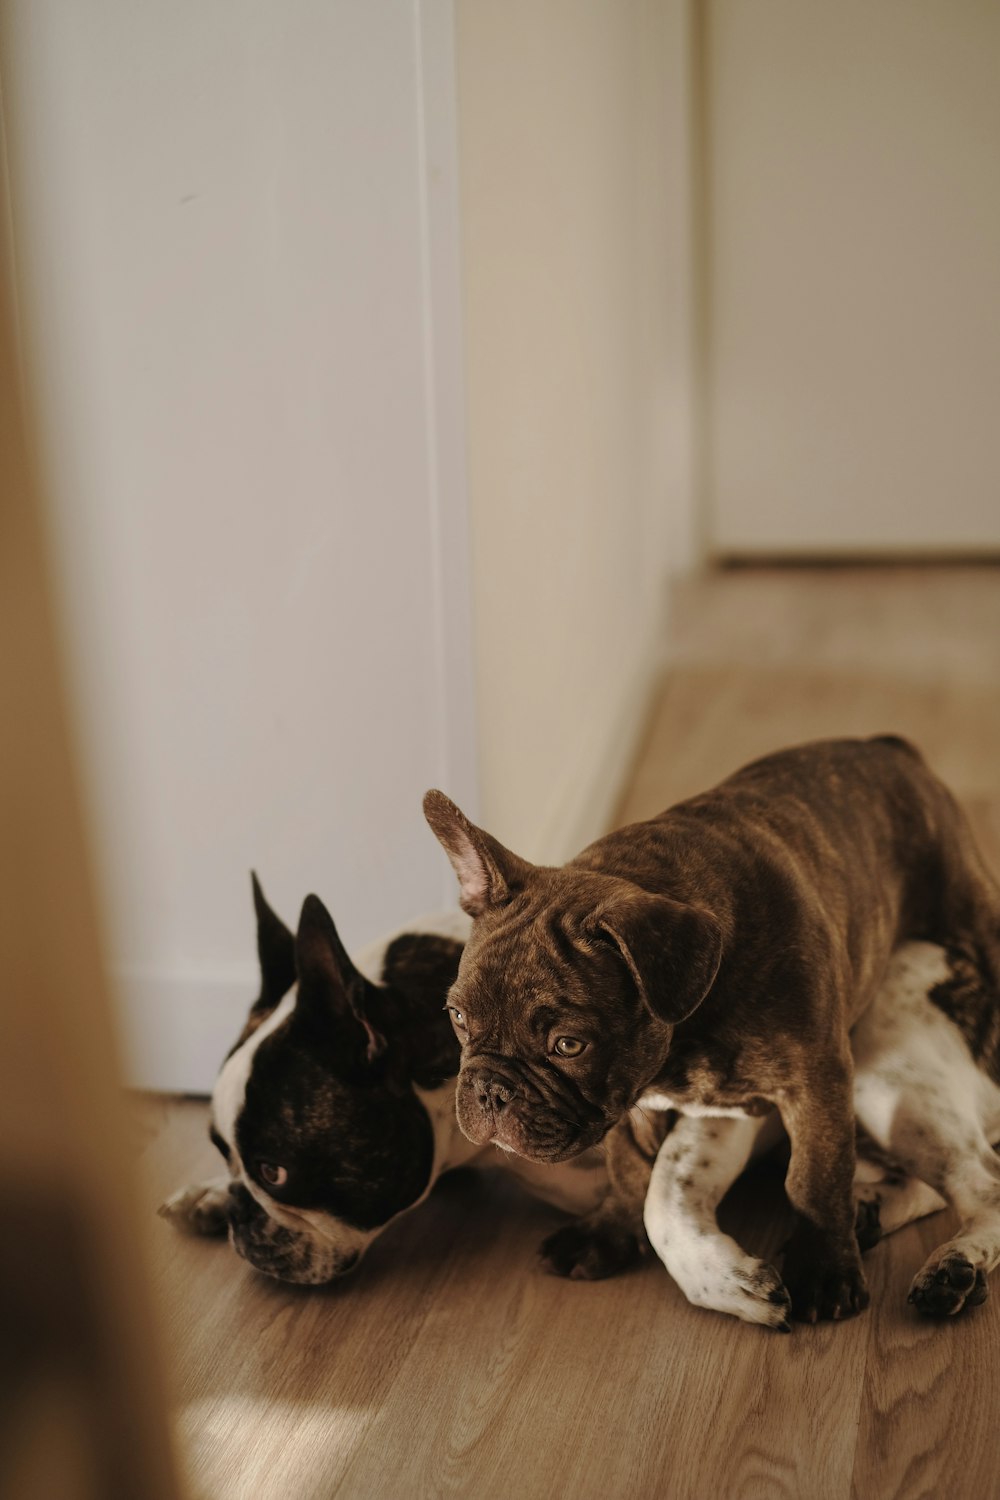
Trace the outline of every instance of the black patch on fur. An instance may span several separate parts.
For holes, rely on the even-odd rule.
[[[385,1050],[384,1032],[378,1017],[378,1007],[369,1002],[380,993],[354,965],[345,948],[330,914],[317,896],[309,894],[304,901],[295,942],[295,958],[298,983],[296,1014],[309,1019],[319,1035],[325,1036],[333,1029],[339,1034],[341,1069],[346,1069],[349,1058],[360,1076]]]
[[[445,1008],[447,994],[456,977],[463,947],[458,941],[433,934],[408,932],[394,939],[387,949],[383,961],[383,982],[399,1003],[397,1013],[408,1056],[411,1077],[421,1088],[434,1089],[458,1074],[460,1047]]]
[[[252,888],[256,920],[256,940],[261,979],[260,995],[250,1009],[246,1022],[235,1043],[226,1055],[226,1061],[272,1012],[296,981],[295,942],[292,932],[269,906],[255,871],[251,873]]]
[[[296,981],[294,939],[290,930],[271,908],[265,897],[256,872],[251,872],[252,886],[257,928],[257,947],[261,973],[261,994],[259,1003],[267,1003],[273,1009]]]
[[[930,990],[929,999],[957,1025],[964,1037],[975,1060],[995,1082],[1000,1083],[1000,998],[984,983],[982,967],[973,955],[961,948],[952,946],[948,950],[949,976]]]
[[[882,1235],[879,1204],[877,1200],[860,1200],[856,1205],[855,1233],[859,1248],[862,1253],[867,1252],[880,1242]]]

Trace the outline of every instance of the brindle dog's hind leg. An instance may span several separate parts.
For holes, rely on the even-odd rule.
[[[609,1187],[601,1203],[591,1213],[548,1236],[540,1248],[542,1266],[553,1274],[586,1281],[610,1277],[630,1267],[647,1249],[643,1223],[643,1206],[655,1156],[675,1117],[670,1113],[648,1112],[636,1109],[622,1119],[605,1138]]]

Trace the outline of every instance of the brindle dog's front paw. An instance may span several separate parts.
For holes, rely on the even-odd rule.
[[[226,1233],[228,1225],[229,1178],[217,1178],[180,1189],[159,1206],[158,1213],[177,1227],[189,1233],[201,1236],[220,1236]]]
[[[783,1279],[791,1297],[793,1319],[812,1323],[829,1320],[842,1320],[855,1316],[868,1306],[869,1294],[860,1261],[822,1259],[813,1254],[797,1252],[794,1237],[786,1252],[783,1268]]]
[[[924,1316],[937,1317],[954,1316],[964,1309],[979,1306],[988,1298],[988,1287],[984,1270],[975,1267],[963,1252],[953,1250],[942,1256],[937,1254],[930,1259],[913,1280],[908,1298]]]
[[[540,1248],[541,1265],[552,1274],[572,1279],[595,1280],[613,1276],[629,1268],[640,1258],[640,1248],[637,1234],[606,1222],[594,1223],[582,1219],[557,1231],[546,1238]]]

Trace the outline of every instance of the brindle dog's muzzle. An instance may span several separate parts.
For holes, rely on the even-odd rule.
[[[331,1281],[350,1272],[360,1260],[359,1251],[341,1253],[334,1247],[306,1233],[295,1232],[271,1218],[241,1182],[230,1184],[227,1207],[230,1241],[237,1253],[259,1272],[286,1282],[316,1285]]]
[[[498,1067],[496,1059],[480,1057],[464,1066],[460,1072],[456,1101],[458,1122],[464,1134],[476,1144],[492,1143],[532,1160],[555,1163],[569,1159],[593,1145],[603,1137],[607,1127],[603,1118],[582,1120],[572,1118],[570,1101],[561,1101],[563,1109],[554,1107],[537,1083],[529,1077],[516,1077],[506,1068]]]
[[[468,1123],[478,1132],[472,1138],[484,1143],[494,1135],[504,1113],[522,1097],[516,1083],[489,1067],[469,1068],[462,1079],[468,1102],[473,1103],[478,1111],[478,1119],[474,1114]]]

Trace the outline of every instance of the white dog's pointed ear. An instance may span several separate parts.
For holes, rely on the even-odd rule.
[[[638,889],[613,901],[595,913],[594,925],[599,934],[613,943],[624,959],[644,1003],[655,1016],[672,1024],[682,1021],[703,1002],[715,980],[723,954],[723,932],[718,920],[707,911]]]
[[[477,917],[489,908],[503,904],[526,883],[534,867],[508,850],[490,835],[473,824],[445,794],[437,790],[429,790],[424,797],[423,808],[426,820],[447,854],[459,881],[461,906],[470,916]]]
[[[257,1005],[274,1008],[296,981],[296,971],[293,934],[267,902],[256,873],[252,871],[251,876],[256,919],[257,945],[261,977],[261,994]]]

